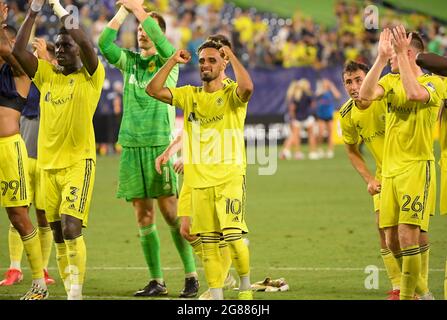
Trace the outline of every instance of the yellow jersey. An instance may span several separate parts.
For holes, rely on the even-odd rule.
[[[41,94],[40,101],[40,126],[38,140],[38,166],[44,169],[58,169],[70,167],[82,159],[96,159],[96,151],[94,130],[92,121],[100,96],[105,77],[105,68],[98,59],[98,66],[94,74],[90,75],[85,67],[69,75],[64,75],[59,69],[48,62],[39,59],[38,69],[33,80]]]
[[[444,81],[445,87],[446,85],[446,89],[444,92],[444,105],[443,103],[440,119],[440,129],[439,134],[440,140],[441,156],[440,165],[447,168],[447,78],[445,78]]]
[[[248,103],[241,101],[236,92],[238,86],[236,82],[224,80],[222,89],[211,93],[205,92],[202,87],[187,86],[176,88],[169,88],[173,96],[172,105],[182,109],[184,114],[183,143],[184,175],[184,183],[193,188],[203,188],[215,186],[228,182],[237,176],[245,175],[246,164],[244,134],[244,125]]]
[[[370,106],[366,109],[361,109],[357,107],[355,101],[350,98],[340,109],[340,121],[342,132],[342,136],[344,143],[352,145],[357,144],[363,141],[373,156],[376,164],[376,178],[381,181],[381,175],[383,155],[385,134],[386,101],[382,100],[372,102]]]
[[[379,83],[384,89],[384,99],[386,99],[387,105],[385,139],[382,173],[383,177],[393,177],[408,171],[416,161],[434,160],[433,143],[433,130],[436,123],[439,110],[442,103],[445,88],[441,79],[437,76],[433,76],[425,74],[417,78],[417,81],[426,89],[430,96],[429,101],[425,103],[409,101],[406,96],[402,81],[399,74],[388,74],[380,79]]]

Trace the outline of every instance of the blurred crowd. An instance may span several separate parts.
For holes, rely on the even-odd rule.
[[[281,66],[287,68],[304,66],[323,67],[343,64],[345,60],[352,59],[370,63],[375,54],[378,37],[378,30],[366,30],[364,26],[365,10],[367,3],[337,0],[333,9],[336,22],[335,26],[326,26],[316,23],[312,17],[305,16],[298,9],[292,17],[287,19],[281,18],[272,13],[262,13],[253,8],[245,10],[223,0],[151,0],[144,0],[147,8],[162,13],[167,22],[167,35],[176,48],[185,48],[194,53],[202,41],[210,34],[221,33],[230,38],[238,55],[248,67],[258,67]],[[409,30],[417,30],[425,37],[429,51],[444,55],[447,48],[446,27],[428,16],[416,13],[408,14],[380,6],[379,13],[379,28],[391,26],[404,22]],[[64,0],[65,5],[73,4],[80,8],[81,22],[89,31],[96,43],[100,33],[116,11],[115,0]],[[37,23],[36,35],[52,39],[58,28],[58,21],[48,7]],[[128,18],[120,31],[120,40],[122,47],[135,48],[137,23],[135,19]],[[19,27],[24,18],[27,0],[8,1],[10,9],[9,23]],[[197,64],[197,56],[193,56],[191,63]]]

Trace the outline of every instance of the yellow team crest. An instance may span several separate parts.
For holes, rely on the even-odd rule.
[[[156,67],[156,66],[154,61],[150,61],[148,67],[148,71],[151,72],[151,73],[155,71]]]

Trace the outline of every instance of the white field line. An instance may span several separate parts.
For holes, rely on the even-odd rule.
[[[262,269],[267,270],[294,271],[335,271],[339,272],[360,271],[364,271],[366,268],[342,267],[269,267],[265,268],[259,267],[251,267],[250,270],[257,270]],[[101,267],[87,267],[87,270],[103,270],[107,271],[126,270],[147,270],[147,267],[141,267],[119,266],[105,266]],[[181,267],[163,267],[162,269],[165,271],[180,271],[184,269]],[[446,269],[429,269],[430,272],[444,272]],[[57,267],[49,267],[48,270],[57,270]],[[22,270],[29,270],[29,267],[23,267]],[[0,273],[3,269],[6,272],[7,268],[0,268]],[[198,267],[197,270],[203,270],[203,267]],[[383,268],[379,268],[380,271],[387,271]]]

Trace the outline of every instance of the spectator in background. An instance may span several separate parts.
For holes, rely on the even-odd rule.
[[[319,149],[318,156],[321,158],[325,157],[330,158],[334,158],[334,146],[332,137],[333,119],[333,115],[335,108],[336,100],[341,99],[341,94],[333,83],[328,78],[324,78],[318,81],[316,93],[317,95],[317,108],[316,113],[318,121],[318,138],[317,140]],[[327,138],[327,152],[323,153],[322,147],[325,135]]]
[[[300,160],[305,158],[303,153],[301,150],[301,131],[304,127],[307,131],[309,148],[309,159],[317,159],[316,144],[314,133],[314,127],[315,119],[312,114],[312,111],[314,102],[310,82],[306,79],[302,79],[298,81],[292,81],[287,92],[286,102],[288,106],[288,112],[286,116],[290,125],[290,133],[284,144],[283,149],[280,154],[280,159],[291,159],[293,147],[295,150],[294,158]]]

